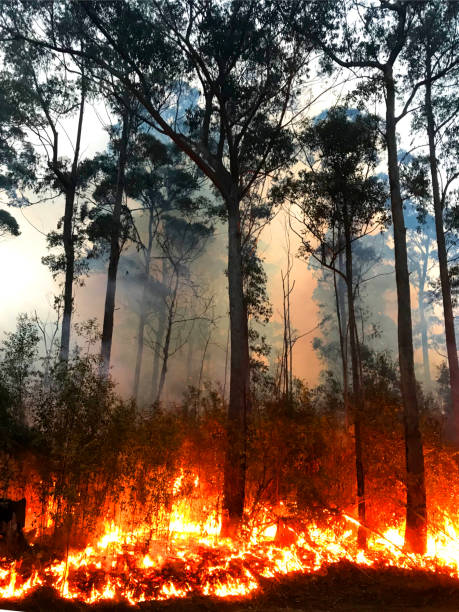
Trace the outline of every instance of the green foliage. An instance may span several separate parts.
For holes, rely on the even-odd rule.
[[[14,217],[6,210],[0,209],[0,238],[4,237],[5,235],[18,236],[20,235],[19,225]]]
[[[1,358],[1,382],[9,397],[11,414],[12,418],[20,422],[24,421],[26,414],[26,407],[29,397],[32,379],[35,373],[34,366],[38,351],[39,337],[35,323],[25,314],[20,314],[18,318],[16,332],[8,332],[0,348]]]

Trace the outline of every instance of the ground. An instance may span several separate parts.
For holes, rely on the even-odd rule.
[[[390,569],[361,569],[349,563],[341,563],[329,568],[325,575],[296,575],[277,581],[266,580],[261,592],[249,599],[228,601],[205,598],[146,603],[133,607],[123,603],[104,603],[92,606],[57,599],[52,591],[41,589],[20,602],[0,601],[0,608],[11,610],[21,610],[29,612],[81,612],[90,610],[94,612],[151,612],[155,611],[174,612],[300,612],[374,612],[442,612],[459,610],[459,581],[446,576],[417,571]]]

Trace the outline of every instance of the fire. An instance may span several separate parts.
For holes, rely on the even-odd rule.
[[[145,523],[134,529],[125,528],[113,521],[105,523],[103,531],[95,541],[81,550],[72,550],[65,559],[50,561],[32,569],[23,561],[0,560],[0,599],[20,599],[40,587],[53,587],[62,598],[93,603],[110,600],[124,600],[133,605],[146,601],[188,597],[192,595],[222,597],[245,597],[259,590],[262,579],[273,579],[293,573],[319,573],[331,564],[346,560],[361,566],[379,566],[423,569],[459,578],[459,523],[449,517],[441,528],[429,534],[427,554],[423,557],[405,553],[403,549],[403,524],[389,528],[383,533],[370,533],[368,551],[358,551],[355,541],[355,518],[347,515],[329,521],[326,527],[311,522],[299,529],[284,524],[284,532],[288,532],[287,544],[281,544],[283,538],[276,539],[279,524],[273,508],[263,508],[247,536],[236,542],[219,537],[221,522],[216,509],[207,509],[200,521],[193,516],[188,498],[183,499],[179,496],[187,480],[183,470],[171,485],[173,501],[170,511],[166,541],[151,541],[151,526]],[[195,475],[190,479],[192,495],[198,492],[199,478]]]

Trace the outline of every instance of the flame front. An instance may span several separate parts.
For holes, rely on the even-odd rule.
[[[178,501],[171,506],[167,539],[160,541],[148,541],[151,525],[145,524],[134,530],[125,530],[113,522],[105,524],[104,533],[91,545],[81,550],[70,552],[65,560],[53,561],[27,571],[24,561],[0,561],[0,599],[19,599],[41,586],[53,587],[62,598],[94,603],[106,600],[124,600],[134,605],[146,601],[188,597],[192,595],[223,597],[245,597],[257,591],[263,578],[275,578],[294,573],[315,573],[323,571],[329,565],[346,559],[360,566],[376,566],[423,569],[459,578],[459,536],[455,521],[449,518],[440,530],[429,534],[427,554],[423,557],[405,553],[403,549],[403,525],[371,535],[367,551],[358,551],[355,541],[355,519],[344,515],[344,521],[336,519],[325,527],[310,523],[298,531],[286,526],[289,533],[288,545],[280,545],[281,539],[276,537],[277,529],[273,509],[261,509],[261,519],[242,542],[219,538],[221,520],[215,511],[209,511],[199,523],[190,519],[187,499]],[[183,480],[183,473],[172,484],[173,495],[179,495]],[[193,486],[197,488],[200,480],[196,477]]]

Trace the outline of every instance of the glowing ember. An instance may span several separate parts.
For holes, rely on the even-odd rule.
[[[449,519],[438,533],[429,535],[427,556],[407,555],[403,550],[403,525],[380,534],[371,534],[367,551],[356,550],[355,520],[348,515],[325,528],[311,523],[298,533],[288,526],[290,545],[281,546],[276,543],[277,524],[274,513],[264,507],[257,525],[243,542],[235,542],[219,538],[220,522],[217,512],[211,511],[200,521],[192,520],[189,501],[178,498],[171,508],[167,542],[151,541],[151,527],[145,524],[134,530],[124,530],[113,522],[105,524],[105,531],[95,543],[79,551],[73,551],[63,560],[40,564],[40,570],[27,568],[25,562],[0,561],[0,598],[7,599],[21,598],[40,586],[53,587],[62,598],[80,600],[90,603],[121,598],[133,604],[145,601],[187,597],[193,594],[220,597],[243,597],[258,590],[261,578],[274,578],[297,572],[309,573],[320,572],[329,565],[345,559],[362,566],[383,565],[387,567],[416,568],[440,572],[459,579],[459,538],[454,522]],[[178,496],[186,478],[182,472],[172,485],[173,496]],[[194,488],[198,488],[199,480],[196,476],[191,482]]]

